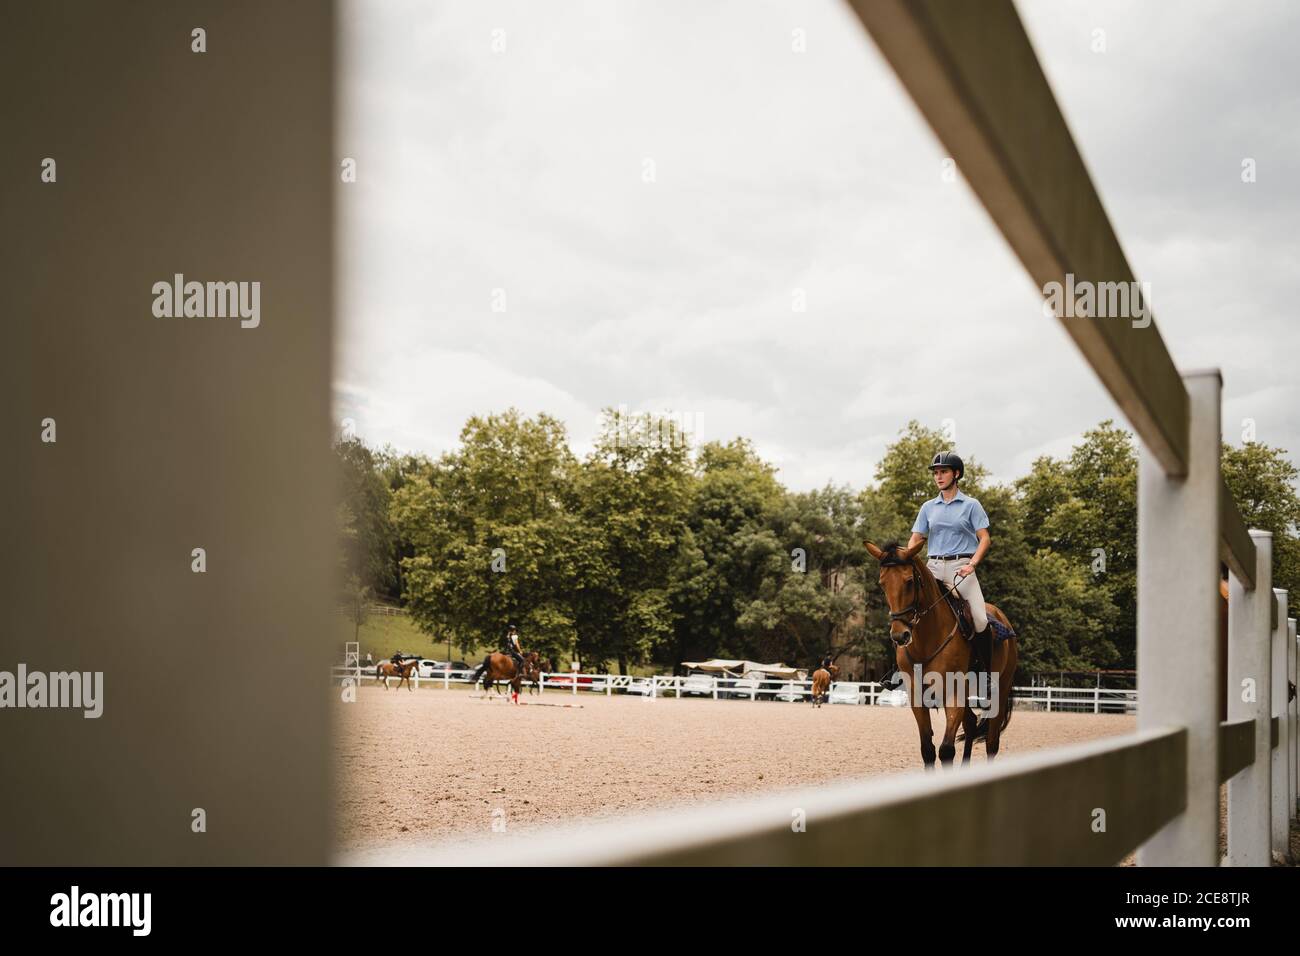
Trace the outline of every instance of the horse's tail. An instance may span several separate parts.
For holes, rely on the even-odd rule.
[[[1008,693],[1006,714],[1001,728],[1005,730],[1009,725],[1014,708],[1015,692],[1014,686]]]
[[[376,665],[375,672],[375,678],[378,679],[382,677],[382,663]]]
[[[478,683],[480,678],[488,667],[490,662],[490,655],[485,657],[483,661],[474,673],[470,681],[471,687]]]

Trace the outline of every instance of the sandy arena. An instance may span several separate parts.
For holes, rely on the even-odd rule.
[[[472,699],[467,689],[388,690],[364,685],[355,703],[335,705],[338,849],[349,850],[391,843],[488,834],[496,818],[512,831],[548,824],[575,822],[711,798],[780,789],[836,779],[891,773],[920,767],[915,721],[906,708],[840,705],[817,708],[798,703],[661,699],[552,692],[523,700],[583,704],[582,709],[528,706]],[[1017,710],[1003,739],[1001,755],[1016,754],[1129,732],[1136,728],[1135,716],[1046,713]],[[941,739],[943,717],[935,715],[936,743]],[[971,760],[984,760],[983,744],[977,744]]]

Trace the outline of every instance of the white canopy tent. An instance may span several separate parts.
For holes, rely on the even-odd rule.
[[[767,664],[745,660],[712,659],[704,662],[682,662],[682,666],[690,671],[734,678],[774,678],[790,680],[806,680],[806,672],[780,663]]]

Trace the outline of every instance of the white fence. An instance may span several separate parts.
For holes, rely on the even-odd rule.
[[[649,677],[602,674],[543,673],[538,683],[539,689],[612,695],[616,693],[651,697],[698,698],[747,701],[811,702],[812,682],[656,675]],[[1046,686],[1019,686],[1012,689],[1017,708],[1051,712],[1132,714],[1137,712],[1137,690],[1097,688],[1066,688]],[[837,682],[832,683],[831,689],[841,694],[852,693],[859,704],[874,705],[887,690],[877,682]],[[416,677],[413,682],[417,686],[449,689],[452,684],[468,684],[474,670],[439,670],[431,676]],[[365,681],[377,681],[373,665],[358,672],[349,667],[335,667],[331,673],[336,683],[350,676]]]
[[[384,616],[404,616],[408,614],[405,608],[388,605],[369,604],[365,606],[364,611],[365,615]],[[341,605],[336,608],[337,612],[349,618],[355,614],[355,607],[350,605]]]

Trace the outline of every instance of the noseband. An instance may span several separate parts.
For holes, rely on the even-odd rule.
[[[905,622],[909,628],[913,628],[943,600],[946,595],[941,584],[939,598],[922,611],[917,608],[916,595],[920,595],[920,588],[916,566],[914,562],[909,561],[914,595],[912,602],[901,611],[890,611],[889,617],[891,622],[911,617]],[[904,562],[898,560],[882,562],[882,566],[898,566]],[[955,590],[955,586],[948,591]]]

